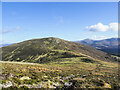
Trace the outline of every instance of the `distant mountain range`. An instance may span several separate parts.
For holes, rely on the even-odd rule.
[[[99,40],[95,40],[87,39],[80,41],[75,41],[75,42],[84,44],[85,45],[95,48],[99,50],[101,50],[108,53],[118,55],[118,48],[119,50],[118,46],[120,46],[120,44],[118,44],[118,42],[120,39],[120,38],[111,38],[109,39]]]
[[[111,55],[96,49],[82,44],[73,42],[60,39],[59,38],[49,37],[50,38],[33,39],[11,45],[7,46],[2,48],[2,60],[5,61],[20,61],[24,62],[41,63],[45,63],[54,61],[63,60],[65,58],[72,58],[72,57],[76,58],[81,57],[85,57],[89,59],[95,59],[105,61],[115,61],[115,60]]]

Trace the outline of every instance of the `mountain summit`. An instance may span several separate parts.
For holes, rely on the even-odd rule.
[[[34,39],[25,41],[15,44],[8,46],[2,48],[2,60],[5,61],[16,61],[29,62],[40,63],[44,63],[58,60],[59,59],[67,58],[76,57],[86,57],[88,58],[101,60],[106,61],[114,61],[114,60],[111,56],[106,53],[103,52],[87,46],[82,44],[77,43],[64,40],[58,38],[50,37],[48,38]]]

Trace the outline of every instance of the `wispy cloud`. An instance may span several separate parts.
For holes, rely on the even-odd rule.
[[[91,37],[91,39],[96,40],[100,40],[109,38],[110,37],[102,36],[97,36],[95,35]]]
[[[105,32],[110,30],[117,31],[118,31],[118,23],[114,22],[116,23],[110,23],[109,25],[105,25],[101,23],[95,24],[96,25],[87,26],[86,29],[90,31],[97,32]]]
[[[93,36],[89,39],[95,40],[99,40],[111,38],[118,38],[118,35],[114,35],[113,37],[101,36],[93,35],[95,36]]]
[[[21,27],[17,26],[12,28],[10,27],[5,27],[2,31],[3,35],[5,33],[7,33],[15,31],[20,30],[20,28]]]

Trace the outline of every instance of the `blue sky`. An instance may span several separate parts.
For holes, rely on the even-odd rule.
[[[117,2],[110,2],[112,3],[104,2],[103,3],[97,2],[88,2],[82,3],[84,2],[75,3],[73,2],[69,3],[61,2],[57,3],[53,2],[44,2],[46,3],[40,2],[26,2],[28,3],[22,2],[15,2],[4,2],[2,5],[2,29],[3,43],[15,43],[27,40],[36,38],[53,37],[57,37],[63,39],[72,41],[86,39],[86,38],[95,39],[101,39],[105,38],[116,37],[118,33],[116,29],[116,24],[118,21],[118,9]]]

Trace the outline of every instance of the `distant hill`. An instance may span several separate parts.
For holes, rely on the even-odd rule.
[[[0,44],[0,47],[3,47],[8,46],[13,44],[14,43],[10,44]]]
[[[78,57],[85,57],[93,59],[96,59],[104,61],[114,61],[115,59],[110,55],[106,53],[85,45],[77,43],[64,40],[58,38],[50,37],[49,38],[33,39],[11,45],[7,46],[2,48],[2,60],[5,61],[12,61],[27,62],[44,63],[59,60],[61,60],[65,58]]]
[[[75,41],[75,42],[84,44],[88,46],[93,47],[99,50],[112,54],[118,55],[118,48],[119,50],[118,45],[118,40],[120,40],[120,39],[116,38],[112,38],[108,39],[100,40],[95,40],[87,39],[80,41]]]

